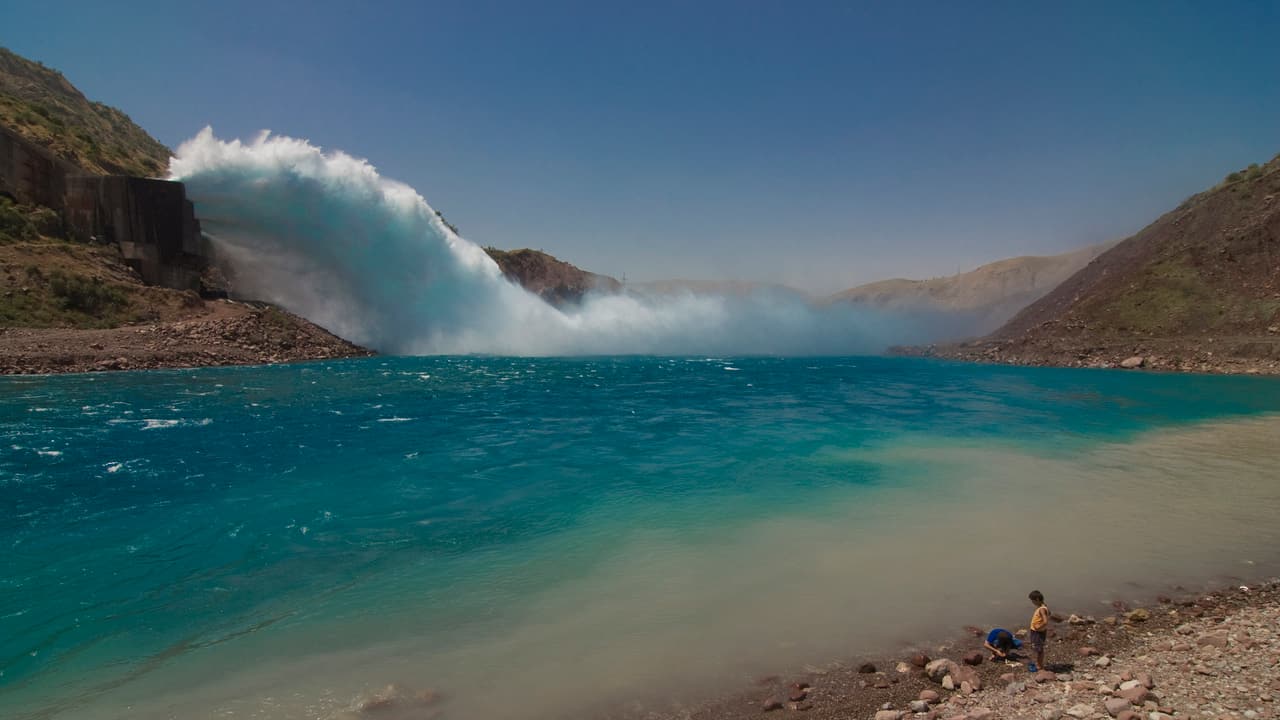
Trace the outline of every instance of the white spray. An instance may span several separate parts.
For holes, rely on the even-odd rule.
[[[451,232],[414,188],[381,177],[368,162],[339,152],[326,153],[305,141],[263,133],[251,142],[220,141],[208,127],[180,147],[170,166],[173,178],[185,182],[205,231],[213,238],[220,256],[233,266],[237,294],[277,303],[354,342],[393,354],[465,354],[561,355],[584,354],[850,354],[878,352],[890,343],[923,341],[920,324],[846,305],[815,307],[798,297],[775,291],[733,296],[695,295],[642,296],[630,293],[589,295],[579,306],[560,310],[505,279],[483,249]]]

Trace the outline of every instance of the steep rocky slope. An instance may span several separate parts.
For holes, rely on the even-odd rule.
[[[1280,161],[1279,157],[1232,174],[1216,187],[1195,195],[1135,235],[1119,243],[1036,302],[1025,308],[992,335],[977,342],[932,349],[934,355],[1015,363],[1087,366],[1146,366],[1169,369],[1280,372]]]
[[[613,277],[588,272],[541,251],[522,249],[506,251],[486,246],[485,251],[498,264],[504,275],[554,305],[579,302],[587,292],[617,292],[621,290],[621,283]]]

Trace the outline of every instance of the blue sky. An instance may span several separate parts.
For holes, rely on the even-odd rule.
[[[411,184],[478,244],[540,248],[587,268],[635,280],[677,277],[777,281],[825,291],[890,276],[930,277],[1013,255],[1052,253],[1127,235],[1231,171],[1280,153],[1280,2],[869,3],[779,2],[364,2],[337,3],[13,3],[4,13],[0,44],[59,69],[91,98],[115,105],[172,148],[207,124],[221,137],[249,137],[264,127],[369,159],[383,174]]]

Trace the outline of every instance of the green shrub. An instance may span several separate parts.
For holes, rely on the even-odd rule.
[[[6,197],[0,197],[0,242],[12,242],[35,239],[36,235],[36,230],[24,208],[15,204]]]
[[[50,289],[61,302],[64,309],[80,312],[93,316],[100,316],[119,308],[126,303],[125,295],[120,289],[106,284],[99,279],[57,272],[50,275],[49,284]]]

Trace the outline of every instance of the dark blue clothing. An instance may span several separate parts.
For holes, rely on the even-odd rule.
[[[994,628],[987,636],[986,642],[993,646],[998,647],[997,641],[999,633],[1008,633],[1015,648],[1020,647],[1022,643],[1011,632],[1002,628]]]

